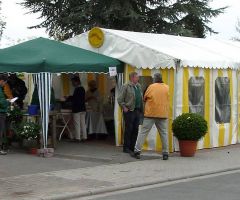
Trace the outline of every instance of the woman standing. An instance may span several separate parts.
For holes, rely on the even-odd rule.
[[[89,88],[86,94],[86,101],[93,112],[100,112],[100,97],[99,92],[97,88],[97,84],[95,80],[93,80],[89,82],[88,85]]]

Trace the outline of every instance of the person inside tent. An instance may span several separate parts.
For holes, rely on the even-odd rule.
[[[79,142],[83,142],[88,139],[87,138],[86,121],[85,122],[86,115],[85,96],[85,89],[81,86],[81,82],[79,77],[75,76],[72,79],[72,83],[75,88],[74,91],[73,95],[68,98],[69,99],[71,100],[72,104],[73,121],[74,125],[75,132],[73,141]]]
[[[101,111],[100,106],[100,96],[97,86],[97,84],[95,80],[91,80],[90,82],[89,80],[88,87],[89,88],[88,91],[86,93],[86,102],[90,108],[91,110],[91,111],[95,112],[99,112]]]
[[[13,98],[14,97],[18,97],[18,98],[15,103],[16,103],[16,104],[19,108],[23,109],[23,100],[24,100],[27,93],[27,88],[24,81],[22,79],[18,78],[16,74],[12,74],[8,77],[8,81],[7,83],[9,84],[10,88],[12,91]]]
[[[7,101],[5,96],[3,92],[3,88],[7,81],[7,76],[4,74],[0,74],[0,149],[0,155],[5,155],[8,153],[4,151],[4,147],[3,140],[5,135],[6,127],[6,115],[9,104],[9,102]]]
[[[12,99],[13,97],[13,95],[10,87],[8,83],[5,83],[4,88],[3,86],[3,91],[5,95],[6,98],[8,99]]]

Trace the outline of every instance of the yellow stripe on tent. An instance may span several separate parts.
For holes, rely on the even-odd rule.
[[[62,73],[61,76],[63,91],[63,96],[69,96],[70,92],[70,79],[68,75],[69,74],[66,74]]]
[[[218,145],[219,147],[224,146],[225,131],[225,125],[223,124],[219,124],[219,130]],[[219,69],[218,72],[218,77],[223,77],[223,71]]]
[[[218,72],[218,77],[223,77],[223,70],[219,69]]]
[[[169,69],[161,69],[160,72],[162,74],[162,78],[164,83],[168,84],[168,75]]]
[[[87,76],[87,80],[88,82],[94,80],[95,80],[95,74],[93,73],[88,73]]]
[[[208,125],[208,131],[204,138],[204,148],[210,148],[210,129],[211,131],[210,126],[210,69],[204,69],[205,85],[205,107],[204,111],[205,115],[205,120],[207,121]]]
[[[199,76],[199,72],[200,70],[197,66],[195,69],[194,67],[194,72],[193,72],[195,77],[198,77]]]
[[[126,66],[125,75],[125,83],[129,81],[129,75],[130,73],[135,71],[136,68],[132,66],[127,64]]]
[[[189,104],[188,89],[189,73],[188,69],[189,70],[187,67],[184,67],[183,72],[183,95],[182,99],[183,97],[182,103],[183,101],[182,112],[184,113],[188,113],[189,111]]]
[[[149,69],[142,69],[142,76],[151,76],[151,70]]]
[[[219,147],[224,146],[224,142],[225,128],[224,124],[219,124],[219,137],[218,141],[219,145],[218,144]]]
[[[149,69],[142,69],[142,76],[151,76],[151,70]],[[144,143],[143,148],[144,149],[148,149],[149,146],[147,138],[146,139]]]
[[[121,145],[123,144],[123,122],[122,124],[123,120],[122,122],[123,118],[122,114],[122,110],[119,105],[118,110],[118,144]]]
[[[233,85],[232,74],[232,70],[230,69],[228,69],[228,77],[230,81],[230,90],[231,106],[231,110],[233,110]],[[231,113],[230,124],[229,131],[229,135],[228,144],[231,144],[232,140],[232,134],[233,126],[232,111]]]
[[[98,74],[98,88],[100,93],[102,97],[105,97],[105,93],[106,89],[105,87],[106,77],[104,74]]]

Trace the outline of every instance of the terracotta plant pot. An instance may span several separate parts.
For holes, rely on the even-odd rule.
[[[38,153],[38,149],[36,148],[30,148],[29,151],[29,153],[33,155],[37,155]]]
[[[180,155],[183,157],[192,157],[194,156],[196,152],[197,146],[198,141],[181,140],[180,140],[179,141]]]

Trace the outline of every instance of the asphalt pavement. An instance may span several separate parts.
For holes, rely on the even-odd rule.
[[[180,157],[178,153],[171,154],[169,161],[163,161],[158,153],[150,152],[144,152],[141,160],[132,159],[129,155],[122,153],[121,148],[105,147],[95,145],[91,146],[89,142],[85,144],[67,145],[63,148],[57,150],[54,158],[43,158],[34,156],[21,152],[14,151],[5,156],[0,157],[0,199],[7,200],[69,200],[75,198],[104,194],[112,192],[121,191],[126,192],[126,189],[133,189],[150,186],[158,184],[215,174],[225,172],[240,170],[239,145],[236,145],[223,148],[198,151],[195,157],[189,158]],[[165,189],[166,194],[171,193],[172,189],[175,193],[181,189],[168,186],[170,187]],[[144,196],[142,199],[150,199]],[[227,182],[226,187],[231,184]],[[238,187],[240,183],[235,183]],[[231,186],[227,191],[231,191]],[[153,198],[160,196],[157,194]],[[205,187],[202,191],[209,188]],[[186,189],[183,195],[186,195]],[[131,197],[125,199],[127,200]]]
[[[194,180],[185,180],[178,183],[174,183],[170,185],[164,186],[152,186],[146,189],[134,189],[135,191],[122,191],[117,194],[112,194],[98,195],[101,197],[95,197],[79,198],[79,200],[240,200],[240,192],[239,188],[240,182],[240,171],[228,174],[221,174],[213,177],[203,178],[202,177]]]

